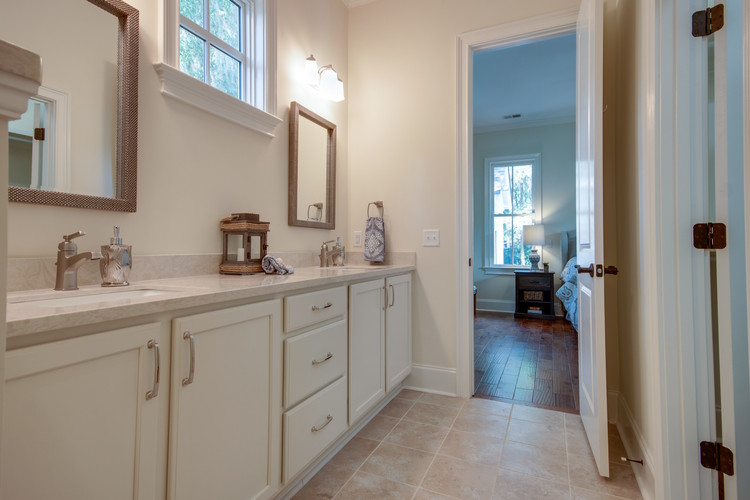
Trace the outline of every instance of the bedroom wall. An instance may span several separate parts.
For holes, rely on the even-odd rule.
[[[512,271],[505,274],[487,274],[482,268],[485,262],[484,239],[486,221],[485,196],[485,158],[538,153],[542,154],[541,163],[542,219],[548,244],[542,249],[540,262],[550,262],[550,271],[559,275],[564,264],[560,248],[560,233],[564,231],[575,231],[575,123],[569,123],[516,129],[474,135],[474,162],[473,171],[474,193],[474,281],[478,289],[477,306],[479,310],[514,312],[515,277]],[[561,282],[556,278],[554,287],[559,288]]]

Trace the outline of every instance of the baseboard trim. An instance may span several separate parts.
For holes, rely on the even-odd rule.
[[[649,449],[645,439],[637,424],[627,403],[622,394],[614,393],[616,399],[616,425],[624,446],[629,458],[644,460],[644,465],[631,463],[639,487],[644,500],[655,500],[655,475],[653,455]],[[614,394],[610,392],[610,401]]]
[[[512,300],[486,299],[477,299],[477,310],[480,311],[490,312],[513,313],[515,310],[515,302]]]
[[[410,389],[431,393],[452,396],[456,396],[457,392],[457,376],[456,369],[451,369],[426,365],[413,364],[411,373],[404,382],[404,387]]]

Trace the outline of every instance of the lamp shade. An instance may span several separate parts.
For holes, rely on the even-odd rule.
[[[531,246],[543,246],[545,243],[545,233],[543,225],[524,225],[523,228],[523,241],[524,245]]]
[[[335,70],[330,66],[325,66],[320,69],[320,93],[326,98],[335,101],[338,93],[338,76]]]
[[[319,83],[319,78],[317,61],[312,54],[306,59],[305,64],[304,77],[307,84],[317,88]]]

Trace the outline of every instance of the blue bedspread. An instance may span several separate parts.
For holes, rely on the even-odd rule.
[[[572,324],[577,331],[578,322],[577,301],[577,271],[576,266],[577,260],[574,256],[566,264],[561,274],[564,283],[556,293],[556,296],[561,300],[566,311],[566,317]]]

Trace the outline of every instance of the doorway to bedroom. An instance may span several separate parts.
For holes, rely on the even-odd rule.
[[[570,33],[551,38],[476,51],[473,56],[473,228],[475,304],[474,335],[474,394],[479,397],[578,413],[578,344],[576,330],[575,248],[576,220],[575,176],[576,34]]]

